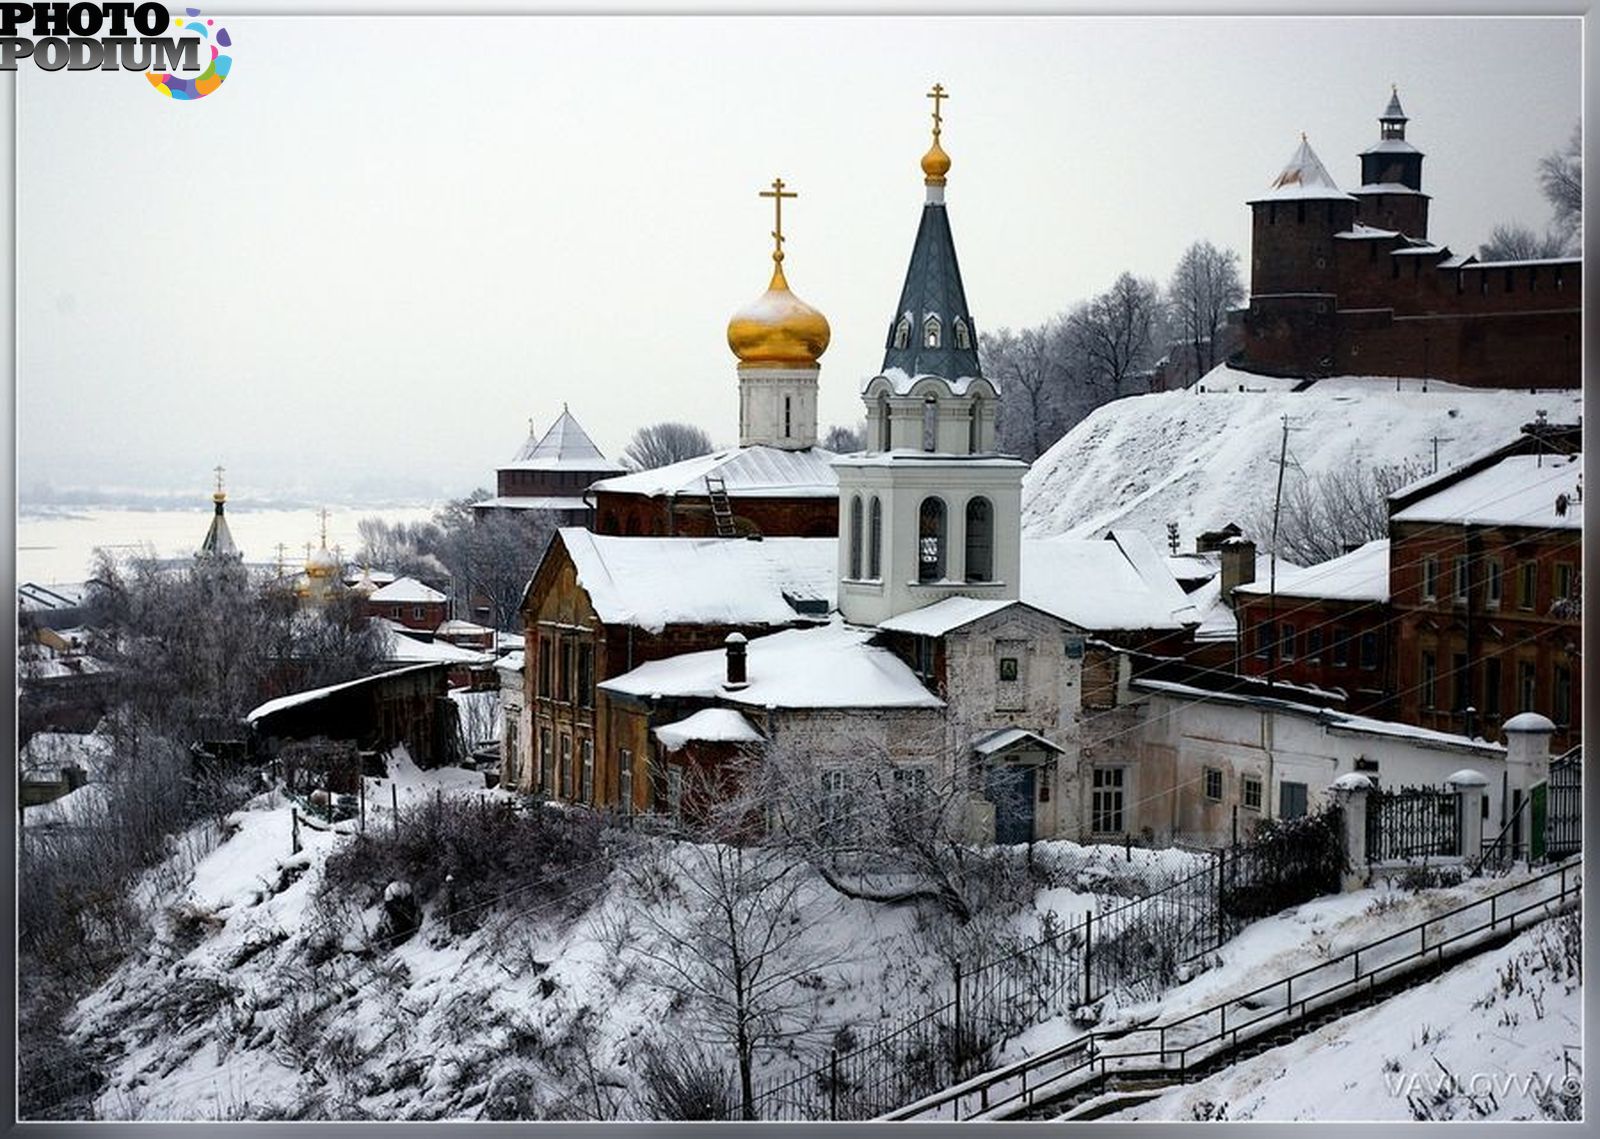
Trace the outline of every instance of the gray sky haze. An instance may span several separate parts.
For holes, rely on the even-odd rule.
[[[235,68],[220,91],[186,106],[156,96],[135,73],[17,73],[18,483],[24,501],[42,487],[211,491],[211,467],[226,464],[231,500],[296,493],[349,502],[390,495],[425,501],[488,484],[534,423],[543,430],[565,402],[610,456],[639,425],[671,417],[700,423],[720,443],[736,439],[736,363],[724,340],[727,317],[767,285],[771,204],[756,195],[778,174],[801,196],[784,208],[788,281],[833,327],[822,371],[821,426],[859,420],[858,383],[876,371],[918,220],[932,83],[949,88],[943,142],[953,161],[947,198],[968,296],[980,330],[1034,323],[1107,286],[1122,269],[1165,282],[1185,245],[1204,237],[1248,256],[1249,197],[1266,188],[1305,134],[1343,189],[1359,183],[1357,152],[1374,141],[1391,82],[1397,83],[1432,198],[1430,235],[1468,253],[1503,219],[1545,227],[1535,162],[1565,142],[1581,111],[1581,24],[1576,18],[641,17],[229,18]]]

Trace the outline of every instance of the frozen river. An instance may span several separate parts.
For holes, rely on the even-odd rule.
[[[162,558],[192,554],[205,536],[212,514],[209,504],[192,510],[141,510],[106,508],[52,508],[49,513],[25,511],[18,516],[16,534],[16,581],[73,582],[85,580],[95,547],[105,547],[120,554],[149,549]],[[229,503],[226,516],[234,539],[248,563],[275,562],[282,542],[285,562],[294,568],[303,563],[306,542],[318,543],[320,521],[316,511],[308,509],[270,509],[254,511]],[[390,522],[417,521],[431,517],[434,505],[401,507],[329,507],[328,544],[353,557],[360,543],[356,525],[361,519],[376,516]]]

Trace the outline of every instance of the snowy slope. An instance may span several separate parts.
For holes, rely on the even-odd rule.
[[[1582,1083],[1581,983],[1575,972],[1580,919],[1574,914],[1540,924],[1506,945],[1469,960],[1433,980],[1211,1076],[1109,1117],[1120,1120],[1410,1120],[1414,1118],[1506,1120],[1562,1118],[1561,1093],[1572,1096]]]
[[[641,955],[685,907],[682,897],[639,884],[681,879],[689,844],[644,840],[661,860],[647,875],[612,870],[575,906],[511,901],[475,931],[452,935],[430,904],[418,935],[387,952],[371,949],[378,908],[341,910],[337,925],[314,902],[327,856],[352,839],[353,819],[330,831],[301,823],[302,852],[290,855],[291,802],[268,792],[231,815],[210,852],[146,903],[155,937],[80,1001],[68,1028],[107,1076],[95,1104],[99,1118],[154,1120],[274,1118],[464,1119],[494,1117],[499,1105],[517,1099],[517,1118],[639,1117],[638,1060],[650,1043],[701,1039],[694,1006],[662,986]],[[948,952],[978,957],[1039,936],[1046,921],[1075,922],[1102,891],[1136,880],[1164,881],[1193,871],[1194,854],[1036,843],[1034,859],[1060,868],[1059,885],[963,928],[926,911],[844,899],[809,876],[802,891],[806,953],[828,962],[815,979],[818,1022],[803,1051],[761,1055],[756,1075],[763,1083],[811,1069],[835,1029],[847,1026],[863,1039],[879,1024],[917,1012],[949,986]],[[448,768],[425,772],[403,757],[391,762],[390,778],[367,780],[368,830],[388,829],[391,794],[403,809],[439,794],[505,799],[473,772]]]
[[[1096,537],[1112,526],[1141,530],[1161,547],[1169,519],[1180,522],[1182,548],[1191,549],[1197,533],[1244,519],[1259,504],[1271,505],[1283,414],[1291,418],[1289,478],[1312,476],[1358,457],[1369,466],[1411,460],[1432,464],[1433,436],[1438,436],[1441,469],[1509,440],[1543,408],[1554,422],[1575,422],[1581,413],[1582,393],[1466,389],[1431,382],[1425,393],[1417,380],[1405,380],[1397,393],[1393,379],[1348,377],[1323,380],[1302,393],[1289,390],[1293,383],[1240,373],[1221,366],[1191,389],[1126,398],[1100,407],[1036,460],[1022,484],[1024,535]]]

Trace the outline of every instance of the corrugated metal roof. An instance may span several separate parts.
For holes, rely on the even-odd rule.
[[[637,494],[649,496],[707,495],[706,475],[723,477],[729,497],[837,497],[839,480],[831,465],[836,453],[817,447],[794,451],[759,444],[730,448],[658,468],[598,481],[591,489],[598,492]]]

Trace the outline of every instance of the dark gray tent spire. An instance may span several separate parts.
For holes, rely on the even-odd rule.
[[[940,143],[942,120],[939,104],[949,95],[938,84],[928,96],[935,100],[933,146],[921,161],[928,191],[899,303],[889,325],[883,369],[899,368],[909,375],[932,374],[950,380],[980,376],[976,328],[968,309],[944,199],[945,184],[950,162]]]

